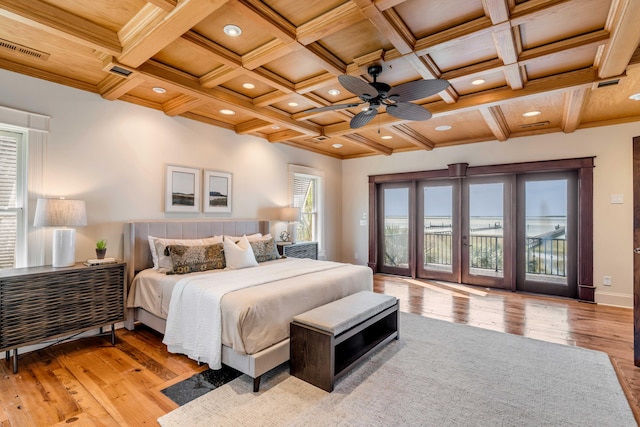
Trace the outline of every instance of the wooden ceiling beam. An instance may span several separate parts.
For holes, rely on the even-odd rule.
[[[286,43],[290,43],[296,41],[296,27],[281,16],[269,7],[263,2],[259,0],[233,0],[229,3],[229,7],[244,16],[250,17],[251,20],[268,29],[270,35]]]
[[[184,34],[203,19],[226,4],[230,0],[182,0],[169,12],[149,3],[118,32],[123,47],[122,52],[118,57],[119,62],[132,67],[138,67],[177,38]]]
[[[324,87],[331,86],[335,86],[340,84],[336,76],[328,72],[326,73],[312,77],[308,79],[295,84],[295,91],[300,94],[305,94],[319,89]]]
[[[149,3],[151,3],[169,12],[173,10],[176,6],[177,4],[177,0],[145,0]]]
[[[186,118],[204,123],[225,129],[229,130],[234,131],[234,126],[228,123],[215,119],[190,112],[185,112],[179,116]]]
[[[96,85],[51,72],[35,68],[2,58],[0,58],[0,68],[6,70],[40,79],[86,91],[92,93],[99,93]]]
[[[286,93],[290,93],[294,92],[295,87],[293,83],[274,73],[262,67],[257,67],[259,68],[254,69],[251,75],[254,78],[264,83],[273,87],[278,90],[282,91]]]
[[[125,78],[114,74],[110,74],[106,77],[97,85],[98,91],[103,98],[109,100],[116,100],[145,81],[135,73]]]
[[[626,69],[627,65],[633,56],[640,42],[640,4],[637,0],[613,0],[612,5],[605,29],[611,32],[611,36],[609,41],[603,50],[598,67],[598,76],[601,78],[607,78],[622,74]]]
[[[402,55],[410,54],[413,51],[415,40],[413,40],[413,36],[408,40],[404,37],[408,34],[406,30],[399,29],[394,26],[398,22],[394,22],[390,19],[374,5],[369,5],[361,8],[361,11],[364,15],[391,43]]]
[[[120,55],[122,48],[117,33],[63,9],[59,8],[41,0],[0,0],[0,15],[15,21],[20,22],[87,47],[112,55]]]
[[[166,115],[171,116],[176,116],[182,114],[206,104],[206,100],[199,97],[195,97],[181,94],[162,104],[162,108]]]
[[[402,138],[408,140],[412,144],[422,149],[430,151],[435,147],[435,143],[423,135],[417,132],[405,124],[399,124],[395,125],[386,127],[386,130]]]
[[[191,30],[184,33],[181,37],[182,39],[192,44],[193,47],[197,48],[206,54],[212,56],[221,63],[229,67],[238,67],[242,66],[242,56],[237,54],[230,50],[207,38]]]
[[[363,136],[357,133],[346,135],[341,135],[342,138],[347,140],[355,144],[373,151],[380,154],[389,156],[393,153],[393,149]]]
[[[199,78],[200,83],[203,87],[210,88],[217,86],[223,83],[246,73],[245,69],[241,67],[232,67],[225,65],[221,65],[221,66],[207,73]]]
[[[315,42],[306,46],[298,52],[307,56],[308,59],[317,62],[322,68],[336,76],[346,73],[347,65],[320,44]]]
[[[278,90],[271,92],[253,99],[253,104],[258,107],[265,107],[287,99],[291,98],[293,93],[291,92],[285,92]]]
[[[496,25],[508,21],[510,14],[509,6],[506,0],[482,0],[482,4],[486,15],[490,18],[493,25]]]
[[[259,131],[268,127],[273,126],[273,123],[259,119],[254,119],[235,125],[235,132],[240,135],[253,133]]]
[[[511,132],[510,132],[508,124],[500,107],[498,106],[490,106],[488,107],[480,107],[479,111],[485,122],[495,137],[499,141],[506,141],[509,137]]]
[[[302,136],[300,132],[296,132],[295,130],[288,129],[268,135],[268,141],[272,143],[285,141],[294,138]]]
[[[293,42],[285,42],[278,39],[274,39],[242,56],[242,63],[243,67],[249,70],[252,70],[274,60],[289,54],[301,48],[300,44]]]
[[[551,55],[570,52],[571,50],[594,46],[604,45],[610,38],[609,32],[605,30],[598,30],[592,32],[534,48],[523,51],[519,56],[518,61],[520,65],[525,65],[529,62],[543,57],[547,57]]]
[[[564,133],[572,133],[579,127],[581,120],[583,111],[590,92],[590,88],[579,88],[574,90],[566,92],[564,96],[564,102],[562,120],[561,126]]]
[[[441,50],[455,48],[455,45],[469,41],[485,33],[492,32],[493,28],[490,18],[482,17],[465,23],[417,40],[415,44],[415,52],[419,55],[427,54],[433,49]]]
[[[213,101],[222,102],[228,104],[230,108],[236,108],[263,120],[272,122],[295,130],[300,133],[311,135],[319,135],[321,131],[319,126],[308,123],[295,121],[288,116],[266,108],[258,108],[253,105],[251,101],[245,100],[230,94],[223,90],[218,88],[207,89],[200,86],[198,79],[159,63],[155,61],[150,60],[138,67],[138,72],[153,83],[157,82],[164,85],[172,88],[184,94],[199,98],[209,99]]]
[[[307,22],[299,26],[296,31],[296,37],[299,43],[303,45],[307,45],[318,40],[348,27],[356,24],[365,19],[359,7],[355,4],[351,2],[346,2]]]

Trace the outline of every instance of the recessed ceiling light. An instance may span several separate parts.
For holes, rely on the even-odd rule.
[[[246,89],[254,89],[255,87],[255,85],[251,83],[243,83],[243,85],[242,86]]]
[[[280,128],[280,126],[278,125],[274,125],[270,128],[274,130],[279,130]]]
[[[224,26],[223,30],[226,35],[233,37],[241,36],[242,32],[241,28],[235,25],[231,24]]]
[[[381,139],[386,140],[388,140],[394,138],[390,135],[385,135],[381,137]]]
[[[334,143],[333,145],[332,143],[332,147],[336,149],[342,148],[343,146],[343,144],[338,143]]]
[[[536,116],[541,114],[541,112],[539,111],[530,111],[522,114],[522,116],[527,117],[531,117]]]
[[[332,96],[336,96],[340,94],[341,93],[340,90],[336,89],[330,89],[328,92],[328,94]]]
[[[295,107],[299,105],[297,102],[289,102],[288,105],[292,107]]]
[[[471,82],[472,85],[480,85],[486,82],[485,81],[484,79],[476,79]]]
[[[438,126],[434,129],[437,131],[446,131],[451,129],[452,127],[449,125],[440,125],[442,126]]]
[[[224,115],[234,115],[235,113],[235,111],[227,109],[223,109],[219,111],[219,112]]]
[[[629,99],[637,101],[640,101],[640,93],[635,93],[637,94],[634,94],[630,96],[629,95]]]
[[[161,87],[153,87],[152,90],[157,93],[161,94],[166,93],[166,89],[165,89]]]

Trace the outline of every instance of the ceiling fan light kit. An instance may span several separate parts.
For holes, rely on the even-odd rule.
[[[377,114],[380,106],[384,106],[388,114],[396,118],[403,120],[420,121],[427,120],[433,116],[425,107],[408,102],[432,96],[444,90],[449,86],[449,82],[443,79],[416,80],[394,87],[382,82],[378,82],[377,78],[383,70],[381,65],[372,65],[367,68],[368,73],[372,78],[374,82],[367,82],[357,77],[346,75],[337,76],[340,84],[348,91],[358,96],[362,102],[358,103],[339,104],[311,109],[304,111],[310,113],[352,108],[366,103],[370,104],[350,120],[350,128],[355,129],[363,126],[370,122]]]

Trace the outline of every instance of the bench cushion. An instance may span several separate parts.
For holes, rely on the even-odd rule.
[[[310,326],[337,335],[368,319],[390,307],[396,304],[397,298],[393,296],[375,293],[368,291],[361,291],[298,315],[293,318],[294,322]]]

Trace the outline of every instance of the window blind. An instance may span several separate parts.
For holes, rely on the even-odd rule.
[[[12,268],[15,266],[18,220],[18,215],[21,215],[21,206],[17,206],[18,168],[18,139],[5,135],[0,135],[0,268]]]

